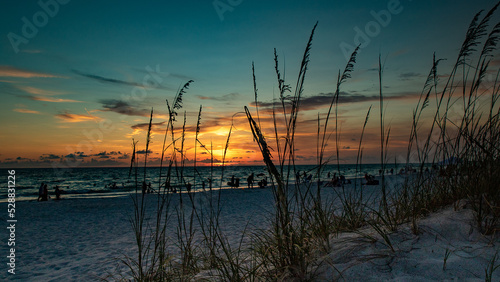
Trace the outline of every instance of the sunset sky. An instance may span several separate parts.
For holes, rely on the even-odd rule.
[[[262,104],[260,111],[264,114],[278,94],[272,49],[277,48],[282,74],[286,73],[286,82],[294,88],[303,52],[314,24],[319,21],[313,40],[301,114],[297,128],[297,160],[302,163],[315,163],[317,118],[324,117],[335,88],[337,74],[347,64],[346,53],[359,42],[363,44],[351,77],[342,87],[339,114],[342,136],[340,147],[342,163],[354,163],[360,134],[368,107],[373,106],[364,143],[364,162],[376,162],[379,156],[378,83],[377,62],[380,53],[384,65],[383,88],[386,99],[385,123],[391,127],[390,160],[404,161],[412,112],[432,63],[432,54],[447,60],[440,64],[440,74],[447,74],[455,60],[469,24],[475,13],[482,9],[489,10],[495,1],[432,1],[428,0],[340,1],[323,0],[305,1],[262,1],[238,0],[192,1],[98,1],[41,0],[37,1],[4,1],[0,14],[0,96],[0,166],[7,168],[50,166],[54,163],[72,160],[79,166],[107,166],[126,165],[130,160],[132,138],[139,141],[137,150],[144,150],[150,111],[154,108],[151,161],[158,162],[167,118],[165,98],[171,103],[178,89],[188,81],[193,80],[183,99],[176,126],[181,127],[183,111],[187,116],[187,137],[193,138],[199,109],[203,105],[200,139],[209,148],[212,143],[215,161],[219,163],[230,127],[234,123],[226,160],[227,164],[261,165],[262,158],[253,140],[243,110],[246,105],[255,113],[251,63],[254,62],[259,99]],[[195,142],[189,138],[186,143],[188,160],[193,161]],[[265,133],[272,134],[270,120],[261,115]],[[199,148],[197,160],[202,163],[209,159]],[[331,141],[328,148],[332,157],[335,144]],[[498,70],[498,61],[493,61],[493,69]]]

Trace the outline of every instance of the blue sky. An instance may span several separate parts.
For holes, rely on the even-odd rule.
[[[493,7],[494,1],[313,1],[104,1],[43,1],[7,1],[0,13],[0,96],[1,141],[0,158],[4,165],[18,165],[22,162],[37,165],[79,152],[97,165],[103,152],[120,152],[120,157],[129,153],[131,138],[141,139],[144,135],[142,124],[147,123],[149,110],[155,108],[159,134],[165,115],[165,99],[172,99],[179,87],[189,80],[193,80],[184,100],[184,106],[191,124],[196,123],[197,110],[202,103],[207,141],[225,142],[222,132],[227,132],[233,116],[253,101],[251,63],[255,62],[260,101],[269,102],[277,92],[272,48],[277,48],[282,70],[290,84],[294,85],[304,48],[313,26],[319,22],[314,38],[306,84],[306,96],[313,97],[334,91],[337,72],[347,64],[341,46],[355,46],[358,29],[370,34],[362,47],[352,78],[342,90],[349,94],[367,97],[378,94],[376,67],[379,53],[384,63],[384,82],[386,95],[397,97],[419,92],[431,65],[433,51],[440,58],[448,58],[442,65],[444,74],[455,59],[470,21],[476,12]],[[246,155],[242,163],[260,161],[255,148],[246,150],[242,147],[253,147],[248,130],[242,122],[237,128],[235,137],[235,155]],[[359,126],[371,102],[347,103],[341,112],[347,121],[344,128],[349,136],[351,127]],[[396,99],[386,117],[403,130],[394,134],[403,140],[405,126],[396,123],[405,114],[409,119],[414,99]],[[36,34],[16,46],[11,43],[14,34],[23,37],[24,17],[37,28]],[[148,69],[158,71],[155,85],[144,90],[140,99],[130,99],[151,73]],[[322,107],[317,105],[304,113],[304,119],[316,116]],[[117,154],[102,159],[104,165],[120,164]],[[115,127],[105,133],[98,124],[109,120]],[[384,15],[392,17],[379,23],[373,14]],[[44,12],[43,5],[48,5],[53,16]],[[84,140],[90,141],[91,146],[80,146]]]

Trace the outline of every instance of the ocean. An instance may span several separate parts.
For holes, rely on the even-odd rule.
[[[135,192],[138,187],[140,193],[141,184],[144,180],[144,168],[137,168],[137,186],[136,184],[136,172],[134,168],[129,178],[129,167],[101,167],[97,168],[75,168],[64,170],[63,173],[52,168],[29,168],[15,169],[16,185],[16,201],[25,201],[36,200],[41,183],[48,184],[49,195],[55,200],[54,188],[58,185],[62,193],[62,198],[97,198],[125,196]],[[198,192],[204,188],[208,190],[211,177],[213,189],[232,189],[228,184],[233,176],[240,179],[240,188],[247,188],[247,177],[253,172],[255,176],[254,187],[258,187],[257,182],[265,178],[270,181],[265,166],[226,166],[224,167],[197,167],[195,171],[194,167],[185,167],[181,170],[173,168],[171,175],[171,186],[182,192],[186,190],[185,183],[193,184],[191,192]],[[374,175],[379,175],[380,164],[363,164],[356,176],[356,165],[340,165],[340,172],[348,179],[361,177],[366,173]],[[156,191],[160,184],[159,179],[160,167],[149,167],[146,171],[146,183],[151,183],[151,188]],[[327,165],[321,176],[322,180],[329,180],[328,173],[332,176],[337,170],[337,165]],[[299,165],[295,168],[300,171],[302,176],[304,172],[308,174],[315,173],[316,165]],[[7,202],[7,189],[2,189],[0,196],[0,202]],[[395,174],[403,165],[386,165],[387,172],[393,167]],[[165,181],[166,168],[163,168],[161,183]],[[295,181],[295,176],[291,175],[290,180]],[[178,181],[182,175],[184,183]],[[7,185],[7,177],[5,177],[5,185]]]

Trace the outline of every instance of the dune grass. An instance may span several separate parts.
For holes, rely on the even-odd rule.
[[[410,182],[395,199],[396,209],[400,210],[395,217],[397,223],[411,219],[415,226],[418,217],[465,198],[475,212],[477,226],[484,234],[491,234],[498,231],[498,213],[500,189],[496,180],[500,166],[499,135],[498,80],[492,83],[483,81],[493,58],[492,53],[496,48],[500,33],[500,24],[496,24],[488,35],[486,31],[490,20],[497,7],[498,3],[480,20],[481,12],[476,15],[470,25],[455,64],[446,79],[443,89],[439,90],[438,72],[437,68],[440,61],[433,57],[433,63],[416,108],[413,113],[413,120],[408,149],[408,163],[413,156],[419,164],[417,177]],[[420,123],[420,117],[425,110],[429,110],[431,97],[435,96],[434,116],[430,128],[424,128]],[[459,115],[452,113],[452,108],[460,104],[463,113]],[[433,174],[424,173],[424,166],[436,168]],[[405,211],[405,206],[411,208]],[[477,49],[482,44],[483,48]],[[487,96],[491,96],[488,102]]]
[[[491,19],[499,4],[497,4],[482,17],[482,11],[473,18],[455,63],[449,73],[441,76],[438,67],[441,60],[434,55],[430,71],[412,115],[405,166],[416,165],[416,170],[399,189],[386,189],[391,185],[384,176],[390,144],[390,130],[384,122],[383,66],[379,57],[379,103],[381,183],[380,197],[375,199],[363,194],[363,189],[357,180],[348,190],[343,184],[336,192],[336,199],[325,199],[321,192],[325,179],[321,179],[322,171],[334,159],[340,176],[341,132],[338,124],[339,100],[342,85],[347,82],[354,70],[359,46],[355,49],[343,71],[339,73],[325,120],[318,116],[317,129],[317,164],[312,181],[308,182],[296,177],[296,134],[312,44],[317,24],[313,28],[305,49],[294,89],[287,83],[280,70],[278,57],[274,49],[275,70],[280,97],[272,110],[273,132],[264,132],[260,120],[257,81],[252,63],[255,115],[248,107],[244,109],[254,140],[258,146],[271,181],[274,205],[269,226],[250,232],[245,228],[238,245],[230,244],[220,225],[221,203],[222,195],[212,172],[207,193],[172,193],[171,181],[174,177],[186,187],[185,165],[186,114],[179,129],[177,123],[178,111],[182,109],[182,99],[192,81],[187,82],[178,92],[171,106],[167,101],[169,116],[164,138],[157,194],[156,219],[145,220],[146,203],[144,194],[140,193],[135,141],[131,163],[131,172],[135,168],[136,193],[134,199],[135,214],[131,220],[136,238],[137,257],[122,259],[135,281],[183,281],[195,279],[200,272],[204,271],[204,278],[231,281],[292,280],[313,280],[319,278],[325,265],[335,269],[335,265],[328,259],[328,254],[336,251],[331,249],[330,240],[341,232],[358,230],[369,225],[379,236],[370,238],[382,242],[391,253],[398,250],[392,243],[389,234],[398,229],[401,224],[410,223],[414,234],[419,235],[418,219],[451,204],[458,208],[461,200],[474,211],[476,226],[483,234],[497,238],[500,224],[500,188],[498,180],[500,172],[500,109],[497,104],[500,90],[498,79],[493,82],[485,81],[500,37],[500,22],[487,32]],[[370,105],[362,126],[356,160],[356,175],[361,171],[364,133],[373,110]],[[195,147],[206,151],[213,158],[213,152],[198,138],[202,127],[202,107],[200,107],[196,129]],[[486,281],[498,267],[496,255],[485,269]],[[144,182],[146,178],[147,155],[153,116],[152,110],[147,136],[144,166]],[[197,171],[195,160],[192,186],[199,187],[205,180]],[[328,157],[326,147],[333,136],[335,145],[335,155]],[[231,140],[231,127],[226,141],[223,163]],[[167,225],[176,225],[176,234],[167,234]],[[443,261],[443,272],[451,253],[447,248]],[[423,116],[431,116],[432,122],[422,123]],[[173,197],[178,197],[179,206],[171,205]],[[461,111],[458,115],[452,113],[458,104]],[[219,179],[221,188],[224,175],[223,169]],[[250,238],[251,245],[244,244],[245,238]],[[177,252],[169,251],[173,245]]]

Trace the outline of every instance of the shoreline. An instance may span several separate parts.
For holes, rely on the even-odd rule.
[[[51,169],[25,169],[16,171],[16,196],[19,201],[29,199],[37,199],[41,183],[47,184],[49,193],[54,194],[54,189],[57,185],[61,189],[63,197],[72,195],[67,197],[80,197],[76,195],[105,194],[127,194],[135,191],[135,179],[128,177],[129,172],[128,168],[114,168],[102,169],[85,168],[81,169],[76,169],[63,175],[54,174]],[[198,168],[196,180],[194,176],[196,172],[191,168],[184,168],[184,182],[196,183],[194,190],[203,188],[202,182],[205,182],[207,189],[209,184],[209,178],[213,179],[214,187],[230,188],[228,183],[233,175],[240,180],[240,187],[246,186],[246,179],[253,171],[256,175],[255,184],[260,180],[265,177],[269,180],[268,173],[264,166],[240,166],[236,167],[228,167],[224,169],[224,179],[220,179],[222,173],[221,168],[214,168],[213,172],[210,168]],[[352,179],[356,177],[361,177],[366,172],[373,175],[378,175],[379,166],[375,165],[368,165],[355,175],[355,166],[344,165],[341,169],[341,173],[348,179]],[[154,190],[158,189],[159,169],[148,169],[146,182],[151,182]],[[338,169],[331,165],[324,168],[321,179],[328,180],[327,174],[329,171],[333,175]],[[297,166],[298,171],[310,173],[314,173],[314,166]],[[173,178],[171,184],[172,186],[184,189],[184,184]],[[0,202],[5,202],[7,198],[7,193],[0,193]],[[139,184],[142,182],[142,175]]]
[[[125,197],[136,194],[136,191],[134,187],[129,187],[129,191],[119,187],[116,191],[111,190],[107,191],[75,192],[70,192],[64,191],[61,195],[61,200],[70,199],[108,198]],[[268,182],[267,186],[262,188],[257,186],[257,183],[254,184],[254,188],[248,188],[245,182],[243,181],[238,188],[224,185],[220,189],[218,187],[211,189],[215,191],[220,190],[226,190],[265,189],[270,189],[272,184]],[[351,180],[352,184],[345,183],[346,188],[352,187],[355,182],[362,186],[366,186],[379,187],[380,185],[364,185],[365,180],[363,176],[355,178],[346,178],[346,181]],[[30,196],[16,194],[16,202],[22,202],[26,201],[31,202],[37,202],[37,195],[33,194]],[[385,177],[386,181],[388,180],[410,176],[412,174],[386,174]],[[208,187],[204,190],[200,188],[196,188],[191,191],[191,193],[209,192]],[[55,201],[55,195],[52,187],[49,191],[49,195],[51,198],[47,201]],[[5,193],[5,198],[0,198],[0,203],[5,203],[9,200]],[[169,192],[169,194],[184,193],[188,193],[187,191],[183,190],[175,193]],[[381,179],[381,175],[374,175],[375,179],[379,180]],[[328,183],[327,177],[321,183]],[[325,187],[326,188],[335,188],[330,186]],[[16,188],[22,190],[27,188]],[[152,194],[157,194],[157,192],[153,192]],[[61,186],[64,190],[64,186]],[[138,194],[141,194],[140,190]],[[293,186],[294,182],[292,182]],[[341,186],[334,186],[339,187]]]
[[[79,198],[48,202],[22,201],[16,206],[17,212],[16,275],[7,277],[16,280],[26,280],[34,277],[44,280],[96,280],[107,275],[130,275],[122,266],[118,268],[119,260],[128,256],[133,258],[137,249],[130,220],[134,210],[132,198],[124,196],[109,198]],[[450,206],[419,220],[422,234],[413,235],[408,224],[401,225],[398,231],[388,233],[396,252],[391,251],[380,236],[369,226],[361,227],[359,232],[342,232],[330,238],[332,247],[327,257],[339,269],[346,280],[353,280],[375,277],[385,280],[401,280],[410,281],[458,279],[479,279],[488,263],[496,252],[500,251],[497,238],[489,241],[472,226],[472,212],[466,208],[455,212]],[[221,190],[221,227],[231,245],[236,246],[240,242],[243,230],[249,231],[267,227],[273,208],[273,195],[271,189],[225,189]],[[145,194],[147,220],[153,220],[156,208],[156,194]],[[325,278],[338,277],[339,273],[327,267],[321,270]],[[203,269],[196,277],[202,279],[208,279],[213,270]],[[446,249],[451,250],[445,271],[441,270]],[[180,197],[188,199],[188,194],[173,194],[173,206],[177,204]],[[170,226],[169,236],[175,237],[176,220]],[[377,185],[366,188],[367,193],[377,193]],[[327,187],[324,195],[335,195],[334,189]],[[171,240],[170,250],[175,253],[175,240]],[[203,200],[203,193],[195,193],[193,197]],[[500,270],[493,277],[500,279]],[[215,197],[220,191],[213,190]],[[2,214],[0,218],[5,219],[6,214]]]

